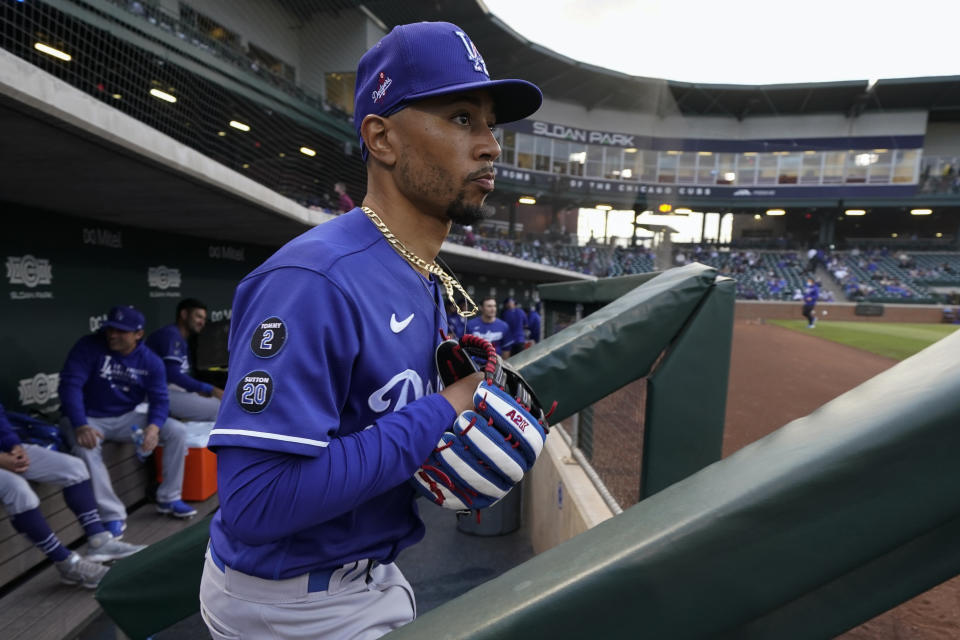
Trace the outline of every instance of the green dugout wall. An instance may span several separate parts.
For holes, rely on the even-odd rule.
[[[8,409],[31,410],[56,403],[57,377],[68,350],[79,337],[98,328],[110,307],[116,304],[131,304],[146,313],[147,333],[173,321],[177,302],[184,297],[198,297],[208,305],[212,322],[229,318],[233,290],[238,280],[271,253],[269,248],[154,232],[150,230],[118,226],[3,204],[5,231],[0,238],[0,259],[4,260],[5,274],[0,292],[0,338],[5,346],[3,362],[0,368],[0,400]]]

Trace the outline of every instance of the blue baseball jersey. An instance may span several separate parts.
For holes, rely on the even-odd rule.
[[[531,340],[538,343],[541,339],[541,316],[536,310],[532,310],[527,313],[528,328]]]
[[[59,378],[59,393],[62,411],[76,428],[87,423],[87,417],[113,417],[132,411],[145,399],[149,401],[148,422],[161,427],[168,418],[169,402],[164,366],[159,357],[141,343],[127,356],[110,350],[103,331],[82,337],[69,352]]]
[[[524,330],[527,325],[527,316],[521,307],[515,307],[511,309],[505,309],[502,314],[502,318],[507,324],[510,330],[511,343],[515,344],[523,344],[525,341],[525,335]]]
[[[448,323],[438,283],[419,274],[395,251],[360,209],[354,209],[295,238],[240,282],[235,293],[229,341],[229,377],[209,447],[218,452],[218,477],[221,508],[211,523],[211,545],[229,567],[266,579],[283,579],[365,558],[391,562],[402,549],[420,540],[424,532],[409,481],[457,415],[440,394],[434,352]]]
[[[187,341],[183,337],[177,325],[173,324],[161,328],[149,335],[144,343],[163,360],[168,383],[176,385],[189,392],[209,394],[213,391],[213,385],[197,380],[190,376],[191,366]]]
[[[491,322],[487,323],[480,317],[469,319],[466,329],[466,333],[478,336],[492,343],[498,354],[513,345],[513,339],[510,328],[503,320],[496,318]]]
[[[9,452],[14,447],[21,442],[19,437],[13,429],[8,420],[4,408],[0,404],[0,451]]]
[[[448,332],[457,339],[462,338],[465,332],[466,326],[466,320],[458,314],[454,313],[452,314],[448,314]]]
[[[805,305],[815,305],[819,298],[819,287],[815,284],[807,286],[804,292],[804,296],[803,300]]]

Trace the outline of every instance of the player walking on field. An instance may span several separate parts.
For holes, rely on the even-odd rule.
[[[807,328],[814,328],[816,324],[816,316],[815,307],[819,298],[819,286],[813,278],[807,278],[806,287],[803,294],[803,300],[802,315],[807,319],[808,323]]]
[[[449,23],[420,23],[396,27],[362,58],[358,67],[354,119],[369,177],[363,205],[309,231],[286,245],[238,284],[233,304],[228,385],[209,446],[217,451],[220,510],[214,518],[201,589],[201,612],[214,638],[375,638],[415,619],[415,600],[409,584],[393,562],[401,550],[421,540],[425,532],[415,502],[414,474],[427,469],[427,456],[439,456],[438,440],[459,441],[451,428],[467,410],[490,410],[477,399],[482,384],[480,374],[469,375],[439,391],[435,351],[447,326],[445,299],[456,299],[466,315],[477,308],[457,282],[434,262],[452,222],[468,225],[484,218],[484,200],[494,186],[493,163],[501,152],[491,130],[495,123],[522,119],[540,108],[541,93],[534,85],[520,80],[491,81],[482,57],[464,31]],[[422,473],[420,491],[431,496],[434,481]]]

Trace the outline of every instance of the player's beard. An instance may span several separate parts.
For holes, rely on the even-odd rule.
[[[464,226],[473,225],[493,216],[494,210],[492,206],[482,204],[478,205],[465,203],[465,191],[460,191],[455,200],[448,205],[446,212],[448,218],[454,223]]]

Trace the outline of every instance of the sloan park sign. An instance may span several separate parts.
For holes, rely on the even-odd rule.
[[[635,147],[634,135],[581,129],[558,124],[536,121],[528,121],[532,128],[527,132],[537,135],[575,142],[625,147]]]

